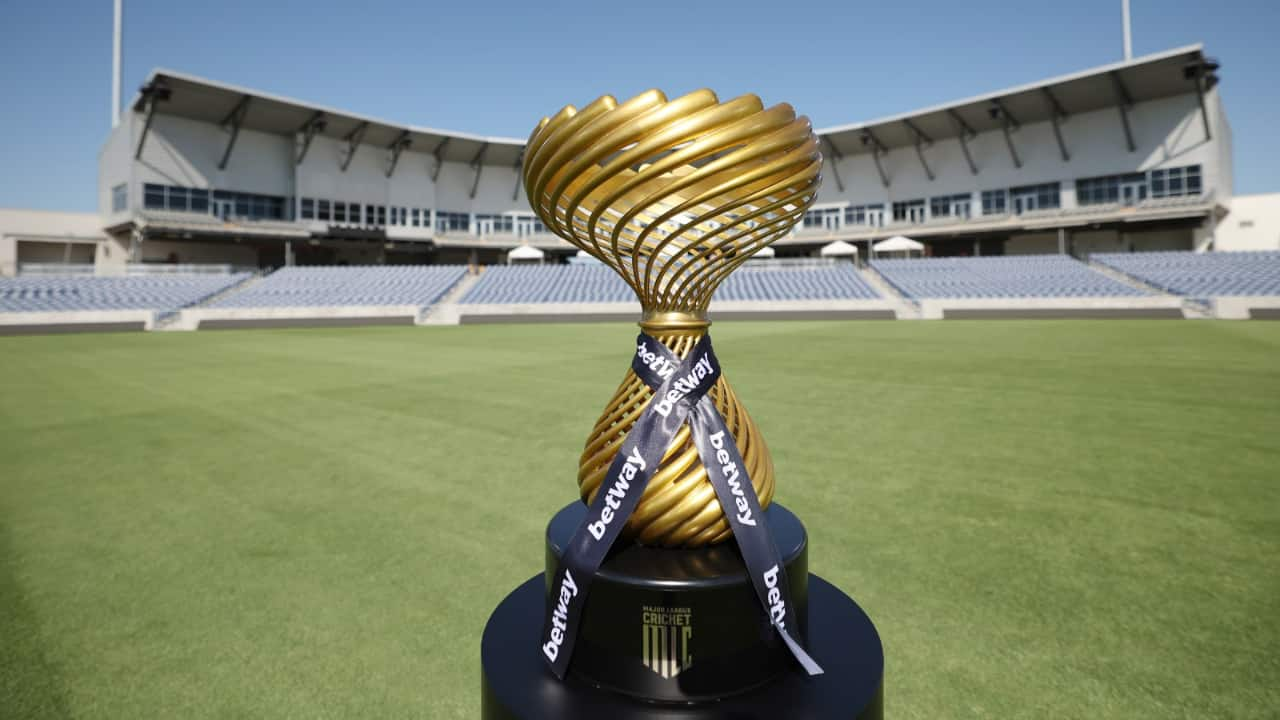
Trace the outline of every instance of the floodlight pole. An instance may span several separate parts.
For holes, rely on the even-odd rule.
[[[122,28],[123,0],[114,0],[113,60],[112,89],[111,124],[113,129],[117,127],[119,122],[121,103],[122,46]]]
[[[1123,52],[1125,62],[1130,61],[1132,57],[1131,24],[1130,11],[1130,0],[1122,0]]]

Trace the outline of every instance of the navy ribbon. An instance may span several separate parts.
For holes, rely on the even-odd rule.
[[[562,680],[567,671],[587,593],[599,566],[636,507],[652,474],[656,471],[675,433],[688,421],[693,441],[737,542],[756,593],[773,626],[808,675],[823,673],[796,638],[798,620],[790,598],[785,569],[736,443],[707,392],[722,374],[708,335],[704,335],[682,361],[657,339],[641,332],[631,370],[653,391],[652,399],[623,442],[582,522],[563,552],[552,583],[546,611],[541,650],[553,673]]]

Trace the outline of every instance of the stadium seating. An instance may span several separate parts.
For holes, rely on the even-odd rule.
[[[1206,298],[1215,296],[1280,295],[1280,251],[1253,251],[1197,253],[1186,251],[1171,251],[1122,254],[1095,254],[1091,259],[1171,293],[1196,298]]]
[[[601,265],[568,265],[564,266],[501,266],[490,268],[460,302],[470,304],[583,303],[630,301],[636,296],[613,270]],[[719,300],[748,300],[763,301],[817,299],[873,299],[879,296],[849,264],[808,267],[743,267],[731,274],[714,296]]]
[[[1143,291],[1115,280],[1091,269],[1086,265],[1066,255],[1042,255],[966,258],[942,258],[872,261],[873,267],[902,293],[911,298],[1030,298],[1101,297],[1144,295]]]
[[[115,277],[34,277],[0,278],[0,311],[13,312],[87,311],[112,310],[144,310],[171,311],[196,303],[248,278],[248,273],[218,274]]]
[[[227,308],[292,307],[371,306],[408,305],[425,306],[434,303],[462,278],[466,270],[464,265],[441,265],[437,266],[370,266],[288,267],[279,270],[239,292],[229,294],[216,300],[209,306]]]

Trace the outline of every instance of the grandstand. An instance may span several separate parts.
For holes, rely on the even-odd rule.
[[[1254,251],[1200,254],[1180,252],[1160,252],[1136,254],[1101,254],[1091,257],[1094,261],[1124,273],[1167,292],[1193,298],[1208,298],[1222,296],[1280,296],[1280,251]]]
[[[466,270],[465,266],[367,266],[363,267],[284,267],[238,293],[230,294],[210,303],[210,307],[235,308],[291,307],[383,306],[407,305],[427,306],[435,302],[461,279]]]
[[[24,279],[0,296],[0,326],[114,322],[118,311],[151,330],[322,322],[449,322],[627,318],[635,315],[634,294],[603,265],[566,265],[577,249],[547,231],[529,207],[520,183],[523,140],[469,134],[386,120],[157,68],[120,117],[100,152],[97,216],[0,210],[0,275],[75,274],[84,280]],[[962,317],[967,313],[1190,317],[1261,317],[1280,301],[1273,268],[1277,253],[1226,253],[1233,230],[1248,234],[1247,247],[1267,247],[1275,214],[1265,202],[1242,203],[1234,216],[1230,128],[1217,86],[1219,65],[1196,44],[870,121],[818,130],[825,160],[820,194],[797,227],[774,244],[776,260],[753,260],[728,277],[712,301],[717,317]],[[875,258],[877,241],[905,234],[922,244],[926,260]],[[854,246],[865,265],[820,260],[820,249],[836,241]],[[525,246],[542,251],[544,265],[507,266],[508,252]]]
[[[523,266],[490,268],[460,302],[466,304],[583,303],[631,302],[635,294],[614,271],[602,265],[568,265],[564,266]],[[717,300],[754,302],[806,300],[875,299],[881,297],[849,263],[815,263],[809,267],[774,266],[767,261],[759,261],[731,273],[714,295]]]
[[[1063,255],[988,258],[952,258],[874,261],[873,267],[904,295],[912,299],[935,298],[1083,298],[1146,295],[1140,288],[1122,283],[1092,270],[1085,264]]]
[[[172,311],[198,303],[249,278],[248,272],[217,275],[196,274],[192,275],[133,277],[40,277],[0,278],[0,311],[26,313],[135,310]]]

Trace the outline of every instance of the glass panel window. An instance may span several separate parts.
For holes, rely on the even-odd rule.
[[[411,227],[419,227],[420,225],[421,214],[419,208],[413,208],[411,214]]]
[[[190,211],[201,213],[209,213],[209,191],[204,189],[192,189],[189,191],[190,207]]]
[[[315,200],[311,198],[302,198],[301,203],[301,218],[303,219],[310,220],[315,218]]]
[[[376,224],[380,226],[385,226],[387,223],[387,206],[383,205],[379,205],[377,208],[377,220]]]
[[[982,211],[984,215],[997,215],[1007,213],[1007,192],[1003,189],[997,190],[988,190],[982,192]]]
[[[911,222],[916,223],[923,222],[925,218],[925,202],[922,198],[917,200],[901,201],[894,202],[892,205],[892,214],[894,222]]]
[[[460,213],[444,211],[440,211],[436,213],[436,232],[465,232],[469,230],[470,220],[468,213]]]
[[[1060,184],[1056,182],[1010,188],[1009,192],[1014,212],[1019,214],[1034,210],[1055,209],[1060,207]]]
[[[144,184],[144,207],[148,209],[162,209],[166,208],[165,191],[164,186],[155,184]]]
[[[342,201],[333,201],[333,222],[340,223],[345,223],[347,214],[346,207],[346,203]]]
[[[117,185],[112,188],[112,212],[122,212],[128,209],[127,188],[127,184],[122,183]]]
[[[329,222],[332,218],[330,201],[325,199],[321,199],[317,201],[317,219],[322,221]]]

